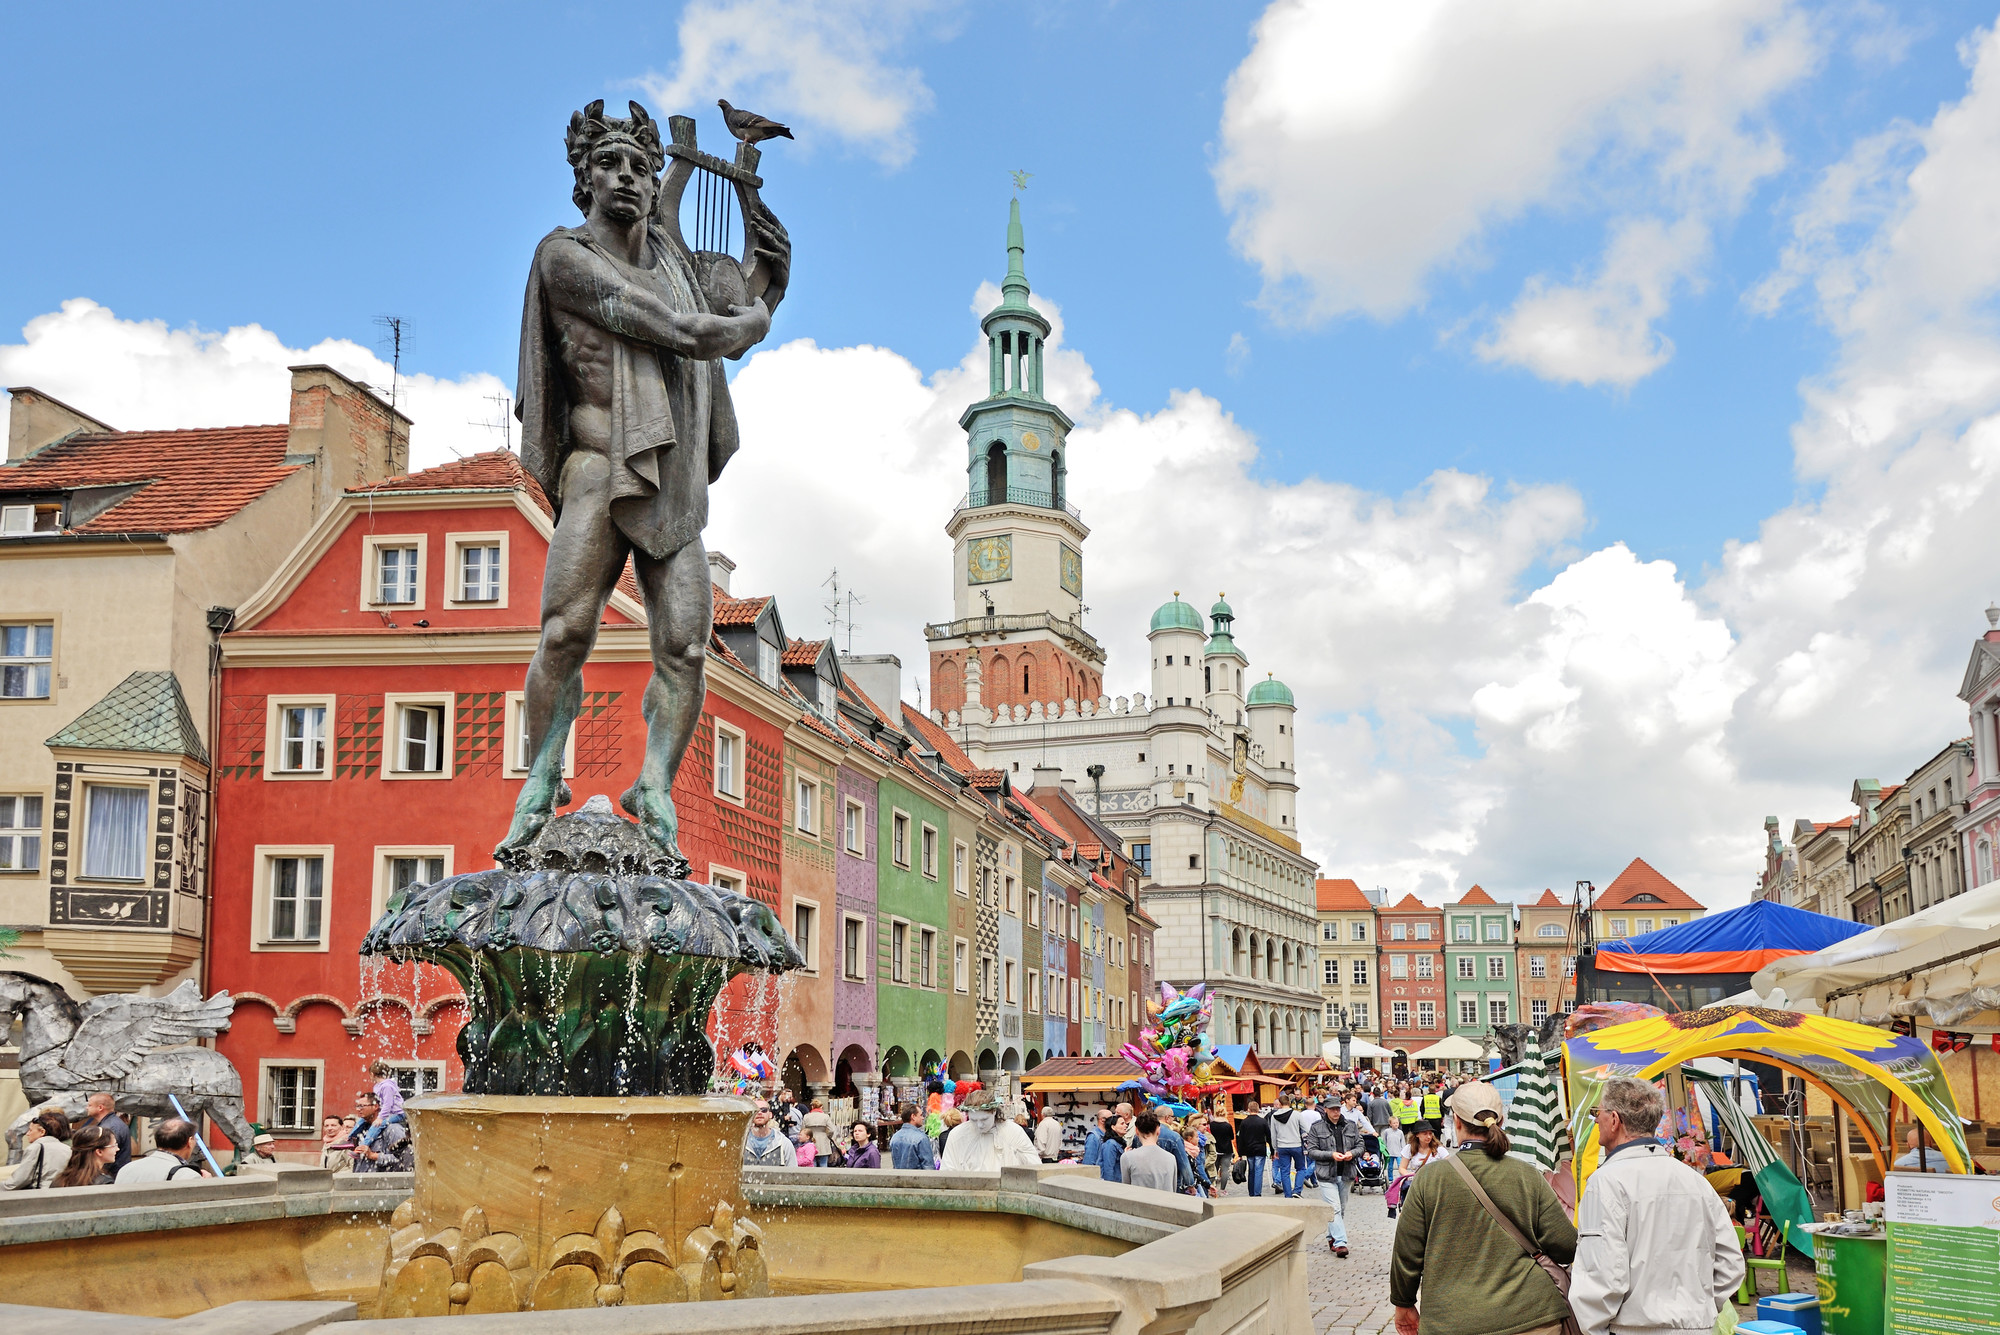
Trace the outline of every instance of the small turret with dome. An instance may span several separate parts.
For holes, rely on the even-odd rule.
[[[1266,794],[1268,821],[1288,833],[1295,833],[1296,821],[1295,720],[1297,712],[1293,694],[1285,684],[1270,675],[1253,685],[1248,695],[1247,709],[1252,739],[1259,749],[1267,778]]]
[[[1181,600],[1177,590],[1172,600],[1162,605],[1153,615],[1148,636],[1152,647],[1151,695],[1155,707],[1191,707],[1199,704],[1204,691],[1201,661],[1205,635],[1201,617],[1193,606]]]
[[[1234,614],[1224,595],[1219,595],[1209,614],[1214,627],[1204,649],[1204,687],[1207,706],[1226,727],[1242,724],[1243,678],[1249,661],[1233,640]]]

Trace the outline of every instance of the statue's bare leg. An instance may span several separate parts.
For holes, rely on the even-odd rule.
[[[541,637],[527,675],[524,693],[531,765],[507,836],[495,850],[496,858],[527,847],[570,796],[561,771],[569,732],[581,705],[581,672],[596,639],[603,609],[624,566],[630,545],[612,522],[607,505],[609,463],[602,454],[576,450],[565,463],[561,481],[563,508],[552,538],[544,576]]]
[[[699,718],[705,693],[705,659],[713,615],[712,586],[704,546],[697,538],[661,562],[635,551],[634,568],[646,604],[654,668],[644,696],[643,712],[648,728],[646,749],[638,779],[620,800],[658,846],[678,858],[677,816],[671,796],[672,785]]]

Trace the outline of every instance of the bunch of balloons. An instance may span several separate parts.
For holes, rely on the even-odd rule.
[[[1146,1002],[1152,1023],[1142,1030],[1137,1043],[1126,1043],[1120,1054],[1144,1071],[1140,1086],[1155,1097],[1177,1096],[1209,1081],[1214,1055],[1203,1047],[1211,1018],[1212,1000],[1205,996],[1205,984],[1197,984],[1183,994],[1170,983],[1161,982],[1161,998]]]

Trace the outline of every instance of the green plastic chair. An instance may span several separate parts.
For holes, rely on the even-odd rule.
[[[1735,1300],[1740,1305],[1754,1304],[1759,1298],[1758,1271],[1768,1270],[1777,1272],[1780,1293],[1787,1292],[1787,1259],[1791,1221],[1787,1220],[1782,1226],[1780,1250],[1774,1257],[1757,1257],[1750,1254],[1746,1231],[1742,1225],[1735,1225],[1735,1231],[1745,1260],[1745,1273]]]

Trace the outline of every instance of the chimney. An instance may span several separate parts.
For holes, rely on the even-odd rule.
[[[1044,764],[1034,766],[1032,773],[1033,782],[1032,791],[1054,790],[1063,786],[1062,767]]]
[[[295,462],[314,462],[319,474],[314,514],[322,513],[345,489],[376,482],[408,472],[411,419],[382,400],[374,392],[331,367],[317,364],[289,367],[292,378],[287,454]]]
[[[731,586],[731,575],[737,565],[721,551],[709,550],[707,554],[707,561],[712,584],[724,594],[733,596]]]
[[[894,720],[902,694],[901,664],[897,655],[839,655],[842,673],[885,714]]]
[[[110,432],[116,429],[32,387],[23,386],[6,389],[12,401],[9,419],[7,463],[17,462],[60,440],[82,432]]]

